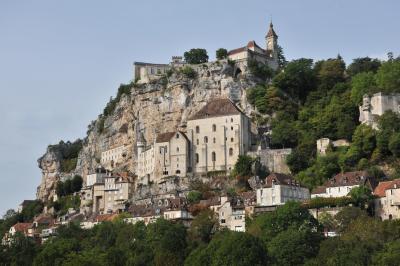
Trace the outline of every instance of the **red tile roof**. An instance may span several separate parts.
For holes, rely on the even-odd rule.
[[[381,182],[380,181],[377,187],[376,187],[373,193],[376,196],[380,197],[384,197],[386,196],[385,193],[386,190],[396,188],[400,188],[400,179],[397,179],[395,180]]]
[[[27,232],[28,229],[32,227],[32,223],[18,223],[14,225],[13,226],[15,230],[15,231],[24,233]]]
[[[266,177],[265,182],[265,187],[271,187],[273,183],[277,184],[278,185],[292,185],[297,184],[299,183],[295,180],[294,180],[292,176],[284,174],[278,173],[271,173],[270,175]]]
[[[316,188],[310,193],[313,194],[318,194],[325,193],[326,189],[326,188],[331,187],[352,186],[361,185],[369,185],[372,190],[374,189],[376,185],[375,182],[375,178],[369,176],[367,172],[365,171],[352,171],[354,172],[350,172],[340,173],[335,176],[324,183],[323,185]]]
[[[97,215],[95,219],[95,221],[99,222],[112,221],[119,215],[117,214],[105,214],[101,215]]]
[[[239,53],[244,51],[248,48],[245,46],[243,47],[237,48],[229,51],[228,54],[229,55],[231,55]]]
[[[187,120],[194,120],[207,118],[212,117],[224,116],[231,115],[236,115],[244,113],[232,102],[229,99],[225,98],[221,98],[223,99],[218,99],[211,101],[208,103],[195,114]]]

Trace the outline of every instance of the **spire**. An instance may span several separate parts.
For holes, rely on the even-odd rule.
[[[271,19],[269,27],[269,30],[266,36],[266,38],[270,37],[274,37],[276,38],[278,37],[273,28],[273,26],[272,19]]]

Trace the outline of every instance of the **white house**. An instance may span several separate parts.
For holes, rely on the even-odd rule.
[[[380,218],[383,220],[400,219],[400,179],[390,181],[380,182],[373,192],[376,197],[375,202],[375,216]]]
[[[300,183],[295,180],[290,176],[285,174],[276,173],[272,173],[266,177],[264,185],[256,190],[257,204],[259,206],[273,206],[282,205],[289,201],[302,201],[306,200],[310,198],[310,193],[308,188],[301,186]]]
[[[367,171],[356,171],[350,172],[340,173],[335,176],[324,183],[323,185],[316,188],[311,192],[311,198],[320,197],[342,197],[347,196],[352,189],[361,185],[365,185],[371,189],[372,192],[375,187],[375,179],[368,175]]]

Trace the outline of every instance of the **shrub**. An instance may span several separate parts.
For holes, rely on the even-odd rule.
[[[187,199],[190,204],[197,203],[202,199],[202,193],[199,191],[190,191],[188,194]]]
[[[228,54],[228,51],[227,50],[223,48],[219,48],[216,52],[216,57],[219,61],[220,60],[227,58]]]
[[[197,73],[196,72],[194,69],[188,66],[186,66],[181,69],[181,72],[186,78],[193,79],[195,78]]]

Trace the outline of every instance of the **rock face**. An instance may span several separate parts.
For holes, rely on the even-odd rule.
[[[90,173],[100,164],[101,152],[124,145],[131,147],[120,162],[115,166],[117,171],[129,171],[135,174],[136,151],[135,147],[138,129],[142,131],[148,144],[153,142],[157,134],[165,132],[177,130],[185,131],[187,119],[205,105],[210,99],[221,97],[227,97],[238,104],[249,115],[253,110],[246,98],[246,89],[256,85],[251,76],[245,73],[236,79],[232,77],[232,67],[225,63],[216,62],[193,66],[197,74],[196,79],[188,79],[177,70],[168,78],[164,77],[155,82],[133,86],[129,94],[123,94],[111,115],[100,117],[88,126],[88,135],[84,140],[83,147],[79,154],[75,173],[80,175],[85,179],[86,175]],[[39,166],[43,172],[42,182],[38,189],[38,198],[45,200],[52,196],[51,191],[54,187],[55,182],[63,175],[60,171],[59,155],[55,152],[48,152],[39,160]],[[104,121],[104,126],[102,130],[99,129]]]

